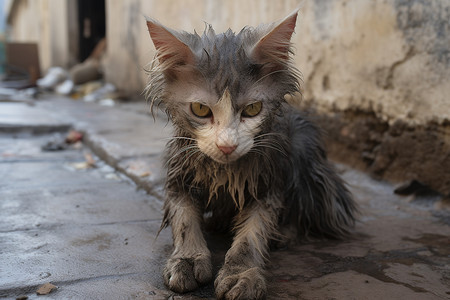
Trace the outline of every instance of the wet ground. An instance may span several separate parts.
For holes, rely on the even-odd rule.
[[[170,230],[165,230],[156,238],[161,219],[163,173],[161,169],[161,153],[170,131],[167,120],[157,117],[155,122],[148,114],[144,103],[125,104],[114,107],[107,107],[48,96],[30,105],[26,103],[0,103],[0,299],[37,299],[209,299],[214,297],[212,284],[186,295],[177,295],[166,289],[162,281],[161,273],[165,259],[171,251]],[[267,269],[269,284],[269,299],[450,299],[450,213],[445,203],[437,195],[413,196],[399,196],[394,194],[394,185],[377,181],[358,171],[338,164],[338,169],[349,185],[361,208],[361,214],[353,239],[345,241],[322,241],[310,242],[273,252]],[[43,151],[42,145],[63,140],[71,127],[84,132],[83,143],[71,144],[58,151]],[[228,242],[228,237],[208,235],[208,241],[216,270],[220,267]],[[44,296],[37,296],[36,290],[44,283],[51,283],[58,288]]]

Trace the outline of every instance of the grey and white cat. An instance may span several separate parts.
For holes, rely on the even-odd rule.
[[[246,27],[236,34],[230,30],[218,35],[209,25],[202,36],[172,30],[151,19],[147,20],[149,32],[157,51],[157,65],[153,67],[146,92],[152,104],[162,103],[175,127],[175,135],[167,146],[167,173],[165,211],[162,227],[172,226],[174,249],[164,269],[164,282],[173,291],[182,293],[193,290],[213,279],[210,253],[202,233],[205,227],[216,230],[231,230],[234,234],[232,245],[227,252],[224,263],[215,280],[215,290],[218,299],[260,299],[265,297],[267,290],[263,269],[268,256],[269,242],[287,237],[308,237],[313,236],[338,238],[346,235],[354,224],[356,207],[350,194],[327,160],[318,129],[285,101],[284,95],[299,92],[299,73],[291,63],[291,38],[296,24],[297,12],[279,22],[254,28]]]

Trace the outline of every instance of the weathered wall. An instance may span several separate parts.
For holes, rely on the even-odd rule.
[[[377,117],[390,123],[401,120],[411,124],[424,124],[430,121],[441,123],[450,119],[449,97],[450,93],[450,30],[449,26],[450,14],[450,2],[446,1],[399,0],[381,1],[366,1],[362,0],[342,1],[323,0],[306,2],[305,12],[302,25],[298,32],[300,37],[298,52],[301,57],[300,65],[305,76],[305,99],[316,99],[316,104],[321,113],[336,109],[341,111],[356,108],[373,111]]]
[[[418,180],[450,196],[450,104],[450,1],[400,0],[369,1],[365,0],[306,0],[302,1],[296,33],[292,40],[296,50],[295,63],[304,75],[303,98],[299,103],[300,107],[314,112],[315,119],[326,129],[331,156],[336,159],[349,162],[382,177],[397,180]],[[281,1],[261,0],[241,1],[199,0],[179,1],[107,0],[107,25],[108,53],[105,66],[107,79],[126,91],[131,92],[142,91],[146,81],[146,75],[143,69],[153,59],[154,49],[149,38],[143,15],[148,15],[175,29],[202,32],[205,21],[212,24],[217,31],[223,31],[230,27],[236,32],[246,25],[252,26],[281,19],[298,6],[299,1]]]
[[[10,29],[8,35],[8,40],[15,42],[38,43],[41,71],[44,73],[49,68],[53,66],[69,67],[75,63],[77,55],[77,32],[74,28],[76,21],[73,16],[76,15],[76,0],[61,0],[57,1],[45,0],[15,0],[15,6],[9,17],[9,21]]]
[[[323,0],[306,2],[303,26],[299,31],[301,38],[298,45],[298,52],[301,56],[299,65],[304,74],[304,100],[301,107],[314,110],[318,122],[327,130],[330,153],[336,159],[359,166],[377,176],[399,181],[417,180],[445,194],[450,195],[450,10],[450,1],[395,0],[385,1],[339,1]]]

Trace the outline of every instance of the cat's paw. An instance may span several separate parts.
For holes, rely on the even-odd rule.
[[[173,257],[168,260],[163,273],[164,275],[165,284],[173,291],[179,293],[183,293],[197,289],[201,285],[208,283],[212,278],[212,269],[210,257],[205,255],[197,255],[199,256],[182,258],[178,257]]]
[[[228,267],[225,265],[219,272],[218,276],[215,281],[215,288],[217,299],[233,300],[244,299],[265,299],[267,290],[266,282],[261,269],[256,267],[248,269],[236,267]]]

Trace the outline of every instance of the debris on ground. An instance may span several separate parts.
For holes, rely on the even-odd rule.
[[[37,295],[47,295],[53,291],[54,290],[58,287],[50,283],[45,283],[44,285],[40,286],[36,292]]]
[[[36,83],[39,88],[46,90],[52,90],[56,88],[58,84],[62,82],[67,79],[68,74],[67,73],[63,68],[59,67],[53,67],[49,69],[47,73],[44,77],[37,80]]]
[[[84,155],[85,160],[84,162],[72,163],[71,166],[75,168],[77,170],[81,170],[85,169],[94,168],[96,167],[96,162],[92,154],[88,152],[85,152]]]
[[[45,144],[41,146],[41,150],[44,151],[62,151],[67,149],[68,145],[63,137],[60,136],[62,135],[53,135],[50,140],[48,140]]]
[[[110,83],[106,83],[106,84],[90,93],[84,96],[83,99],[84,101],[89,102],[99,101],[103,99],[110,99],[115,97],[114,92],[115,94],[116,90],[115,86]]]
[[[75,130],[70,130],[65,139],[65,142],[69,144],[74,144],[82,140],[83,136],[84,135],[80,132]]]
[[[110,174],[106,174],[104,177],[107,179],[120,181],[119,180],[121,179],[117,174],[113,173],[108,173]]]
[[[82,62],[75,65],[68,70],[58,67],[54,67],[50,68],[45,76],[37,80],[37,85],[41,90],[48,91],[52,91],[62,95],[71,96],[72,99],[82,99],[87,102],[99,102],[100,105],[110,107],[115,106],[115,100],[123,98],[124,95],[119,94],[115,86],[102,80],[102,74],[101,61],[106,51],[106,39],[104,38],[98,42],[98,43],[88,58]]]
[[[402,184],[395,189],[393,193],[400,195],[433,195],[437,193],[431,189],[431,188],[416,180],[412,180]]]
[[[83,154],[85,155],[84,156],[86,160],[86,163],[91,167],[95,167],[96,163],[94,158],[92,154],[87,152]]]
[[[132,174],[135,176],[143,178],[143,177],[147,177],[151,175],[150,167],[148,163],[146,161],[137,159],[139,160],[134,160],[128,163],[127,168],[126,166],[127,173]]]
[[[78,149],[82,148],[82,144],[81,144],[83,136],[84,135],[80,132],[75,130],[72,130],[64,137],[59,134],[53,135],[50,140],[48,140],[45,144],[41,146],[42,151],[61,151],[66,150],[72,144],[74,148]]]

